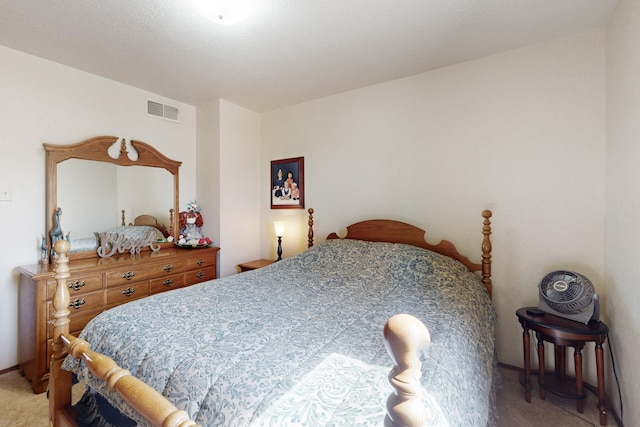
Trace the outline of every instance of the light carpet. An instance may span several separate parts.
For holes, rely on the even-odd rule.
[[[505,367],[499,367],[500,372],[503,379],[503,384],[498,391],[497,399],[498,403],[498,427],[537,427],[541,426],[554,427],[574,427],[599,426],[599,416],[597,406],[597,400],[592,393],[588,393],[583,415],[577,412],[575,400],[560,398],[548,393],[545,402],[539,398],[539,390],[534,377],[531,403],[525,403],[524,392],[518,378],[519,372]],[[0,427],[46,427],[48,423],[48,404],[46,393],[35,395],[32,391],[29,382],[16,371],[11,371],[0,376],[0,401],[3,408],[0,412]],[[77,384],[74,388],[74,401],[78,399],[82,393],[82,386]],[[607,419],[609,427],[617,425],[610,414]]]

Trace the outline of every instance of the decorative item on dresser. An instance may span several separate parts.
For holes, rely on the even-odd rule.
[[[200,248],[208,246],[212,243],[211,239],[203,234],[202,226],[204,225],[203,215],[199,206],[196,201],[192,201],[187,204],[186,210],[179,213],[179,225],[180,231],[178,240],[176,244],[181,247]]]
[[[139,425],[177,426],[233,424],[244,425],[302,425],[309,426],[350,425],[375,426],[383,424],[396,426],[443,425],[488,426],[494,413],[495,330],[496,315],[490,299],[491,279],[490,211],[484,211],[482,263],[473,263],[446,240],[434,246],[425,242],[423,229],[390,220],[363,221],[348,227],[345,239],[333,235],[307,250],[252,273],[229,275],[211,286],[202,284],[131,302],[100,314],[83,331],[83,339],[74,338],[68,331],[67,241],[58,241],[57,288],[54,300],[54,352],[51,365],[50,418],[54,427],[75,425],[70,407],[71,371],[88,386],[86,399],[100,395]],[[391,354],[395,367],[390,372],[387,352]]]

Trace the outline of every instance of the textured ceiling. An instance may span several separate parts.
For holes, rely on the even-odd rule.
[[[604,26],[619,0],[257,0],[258,7],[247,20],[235,26],[220,26],[205,20],[194,11],[189,0],[0,0],[0,44],[79,69],[144,89],[195,106],[219,97],[261,112],[377,83],[411,75],[546,40]]]

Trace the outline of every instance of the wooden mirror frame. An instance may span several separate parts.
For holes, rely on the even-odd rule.
[[[121,166],[141,166],[161,168],[166,170],[174,176],[174,187],[173,216],[171,220],[170,229],[176,242],[178,237],[179,171],[182,162],[170,159],[148,144],[137,140],[130,141],[133,148],[137,151],[138,159],[134,161],[129,158],[126,148],[126,139],[112,136],[98,136],[74,144],[62,145],[57,145],[45,143],[43,145],[46,152],[46,236],[48,247],[52,249],[52,243],[50,233],[54,226],[55,212],[57,208],[57,167],[59,163],[69,159],[91,160],[110,163]],[[116,159],[110,155],[108,151],[120,138],[121,142],[119,155]],[[72,257],[87,257],[98,256],[96,251],[76,254],[71,254]]]

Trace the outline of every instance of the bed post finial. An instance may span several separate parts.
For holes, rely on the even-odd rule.
[[[385,346],[395,364],[389,375],[389,381],[394,389],[393,393],[388,397],[386,406],[387,412],[384,423],[385,427],[416,427],[426,425],[428,414],[418,396],[421,386],[419,380],[421,376],[421,370],[420,353],[430,341],[430,335],[426,326],[417,318],[408,314],[393,315],[386,323],[384,329]]]
[[[314,237],[313,224],[314,226],[313,217],[314,209],[309,207],[308,212],[308,248],[312,247],[314,244]]]
[[[491,265],[491,258],[492,246],[490,236],[492,232],[490,219],[492,216],[492,211],[489,210],[485,210],[481,213],[484,219],[483,224],[483,236],[484,234],[482,245],[482,281],[488,291],[490,298],[492,295]]]

